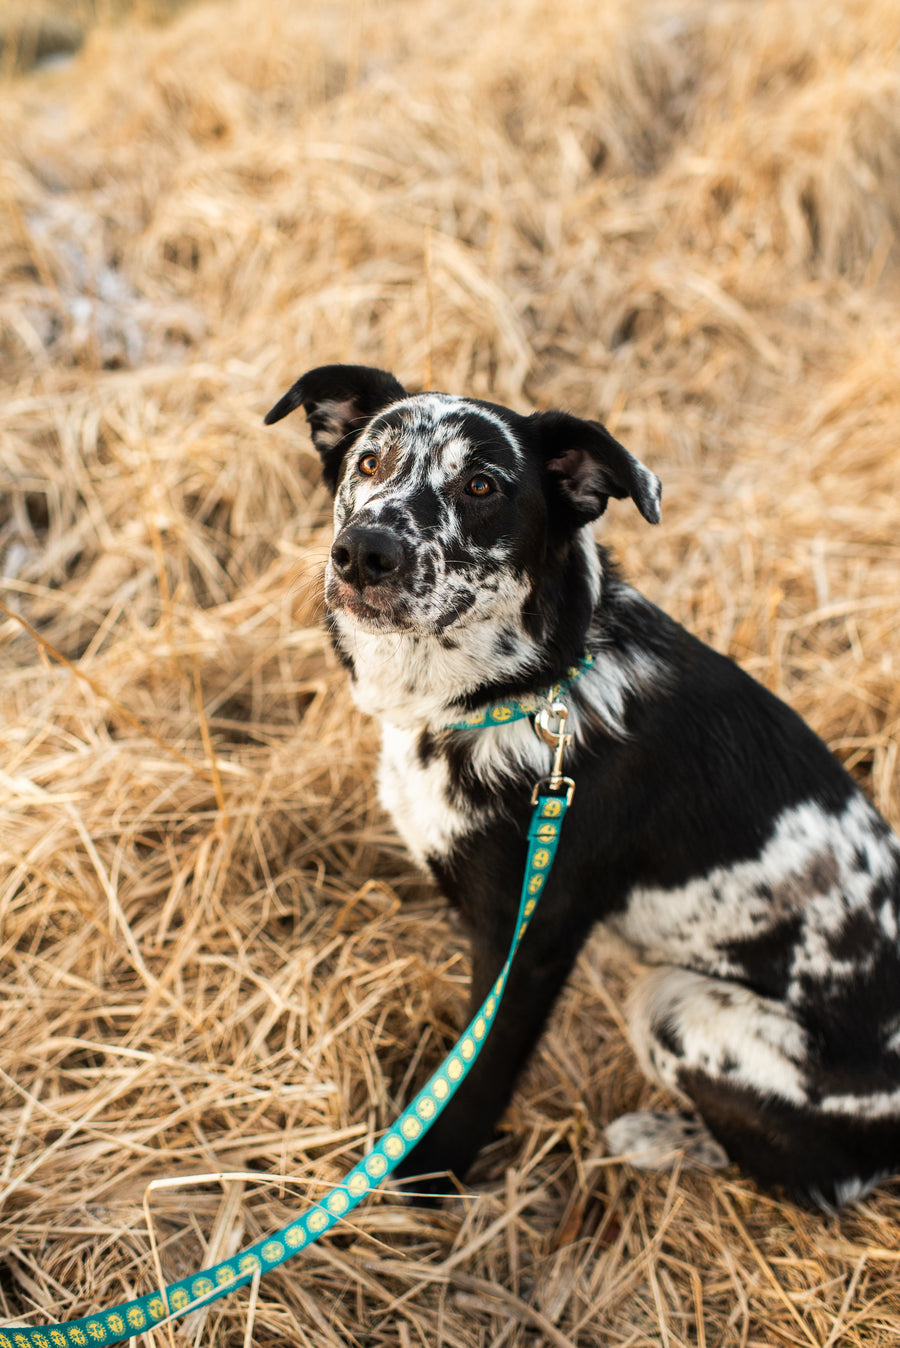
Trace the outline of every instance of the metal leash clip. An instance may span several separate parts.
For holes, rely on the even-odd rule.
[[[566,786],[566,805],[570,804],[574,794],[575,784],[573,780],[562,775],[562,760],[565,749],[572,741],[572,735],[565,732],[565,727],[568,717],[568,710],[565,704],[557,700],[540,709],[534,716],[534,729],[542,741],[555,751],[550,776],[540,780],[535,784],[531,799],[532,805],[536,804],[540,793],[540,788],[546,783],[552,792],[558,792],[562,786]]]

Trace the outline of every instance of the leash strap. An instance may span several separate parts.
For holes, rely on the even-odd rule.
[[[286,1262],[332,1228],[394,1170],[443,1111],[467,1075],[493,1022],[516,950],[524,936],[555,857],[561,828],[572,790],[556,794],[560,787],[572,787],[567,778],[538,782],[532,801],[534,807],[529,827],[527,860],[515,932],[507,959],[491,992],[445,1060],[381,1139],[326,1198],[314,1204],[287,1225],[229,1259],[144,1296],[79,1320],[39,1327],[9,1326],[0,1329],[0,1348],[78,1348],[115,1343],[212,1302]]]

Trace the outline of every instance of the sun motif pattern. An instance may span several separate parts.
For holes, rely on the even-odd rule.
[[[38,1327],[15,1325],[0,1327],[0,1348],[78,1348],[115,1343],[212,1301],[279,1266],[331,1229],[389,1175],[443,1110],[473,1065],[496,1014],[515,952],[527,928],[554,857],[568,801],[565,795],[540,794],[532,814],[528,837],[528,854],[515,933],[505,964],[488,997],[436,1072],[375,1146],[330,1194],[282,1228],[226,1261],[112,1309],[70,1322]]]
[[[587,651],[577,663],[566,671],[565,677],[543,693],[514,700],[497,702],[479,711],[465,716],[458,721],[444,726],[443,730],[464,730],[481,729],[510,724],[530,717],[542,707],[555,701],[594,665],[594,656]]]

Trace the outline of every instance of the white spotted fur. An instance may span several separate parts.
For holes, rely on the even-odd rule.
[[[802,1000],[803,975],[841,977],[842,966],[829,951],[827,943],[854,909],[867,909],[872,881],[890,874],[898,854],[897,840],[891,835],[882,840],[873,831],[874,809],[858,795],[837,818],[812,801],[784,812],[758,858],[719,869],[679,889],[634,889],[624,912],[608,920],[611,932],[630,947],[638,958],[649,963],[674,963],[697,969],[724,980],[741,976],[740,964],[715,951],[718,944],[753,938],[772,911],[772,901],[762,888],[777,892],[786,917],[803,912],[803,934],[795,944],[792,980],[785,1000],[792,1006]],[[833,868],[833,883],[827,892],[810,897],[802,883],[805,871],[822,861]],[[852,862],[856,847],[866,854],[872,874],[861,873]],[[880,917],[888,935],[893,938],[893,913],[886,906]],[[860,966],[848,960],[845,967],[848,975]]]
[[[762,998],[741,985],[706,976],[684,968],[663,967],[643,976],[636,985],[629,1004],[629,1027],[637,1055],[645,1073],[679,1096],[678,1073],[682,1067],[699,1068],[715,1075],[727,1075],[733,1083],[801,1105],[807,1096],[801,1067],[808,1053],[807,1037],[798,1023],[781,1003]],[[683,1056],[677,1058],[666,1050],[653,1031],[653,1025],[670,1020],[677,1030],[683,1046]],[[729,1074],[725,1065],[729,1057],[738,1063]]]

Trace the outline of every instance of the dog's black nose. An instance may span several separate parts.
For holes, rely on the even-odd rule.
[[[331,552],[331,559],[336,572],[341,579],[359,588],[378,583],[388,578],[400,568],[404,555],[403,545],[395,535],[384,529],[350,525],[342,531],[335,540]]]

